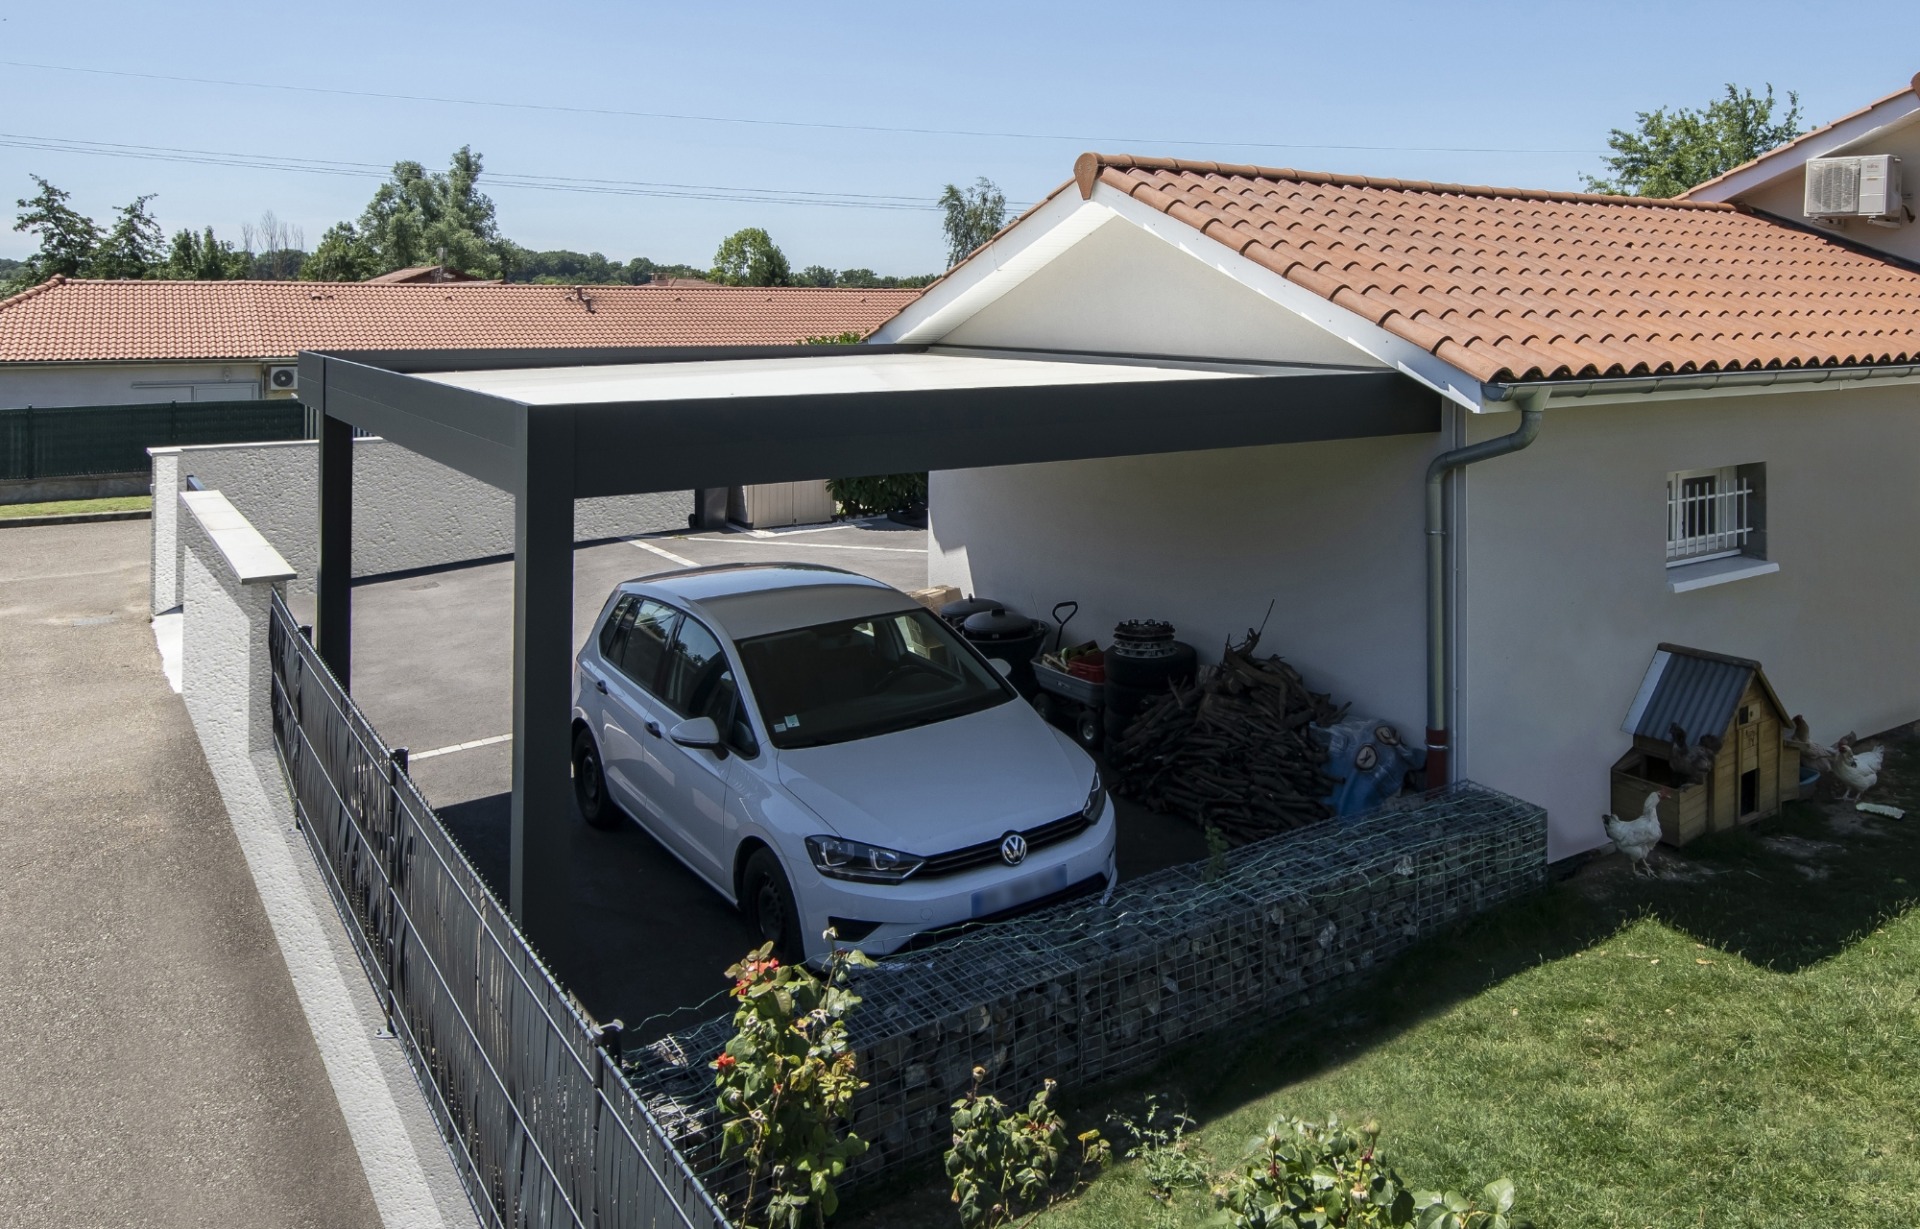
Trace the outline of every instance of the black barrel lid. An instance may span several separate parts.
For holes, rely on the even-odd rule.
[[[966,617],[961,625],[963,633],[971,639],[1011,639],[1032,634],[1035,625],[1032,619],[1001,606],[994,606],[989,609],[976,612]]]
[[[945,604],[939,610],[940,616],[952,622],[957,623],[976,613],[988,612],[1002,607],[1003,604],[995,600],[977,597],[970,597]]]

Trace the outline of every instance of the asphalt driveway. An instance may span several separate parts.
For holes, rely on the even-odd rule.
[[[380,1223],[378,1211],[265,912],[181,699],[167,685],[147,617],[149,524],[126,521],[0,529],[0,813],[0,1224],[29,1226],[281,1226],[362,1228]]]
[[[357,584],[354,595],[354,695],[390,744],[410,748],[413,776],[483,876],[504,896],[507,889],[512,563],[496,562]],[[530,937],[563,983],[601,1020],[623,1019],[631,1035],[647,1040],[722,1011],[728,982],[722,971],[758,943],[744,919],[633,824],[607,833],[588,828],[570,805],[567,821],[555,828],[573,873],[567,923]],[[728,532],[650,537],[583,547],[575,552],[575,642],[583,643],[609,592],[623,579],[684,566],[737,562],[803,561],[843,567],[910,590],[926,584],[926,532],[885,521],[765,533]],[[1122,872],[1128,874],[1205,856],[1204,844],[1192,829],[1126,807],[1121,814]]]

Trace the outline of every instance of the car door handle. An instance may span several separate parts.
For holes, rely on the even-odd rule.
[[[662,737],[663,733],[661,725],[657,721],[649,720],[645,723],[645,728],[649,734],[656,738]]]
[[[604,679],[595,678],[594,682],[596,690],[603,695],[608,693],[608,688]]]

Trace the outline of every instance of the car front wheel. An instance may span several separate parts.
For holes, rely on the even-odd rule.
[[[764,942],[771,942],[778,957],[789,964],[804,960],[804,945],[793,891],[777,858],[770,850],[763,847],[755,851],[749,858],[742,877],[741,908]]]
[[[573,746],[573,779],[577,804],[586,823],[594,828],[609,829],[618,825],[619,813],[608,796],[606,783],[597,746],[590,732],[583,728],[576,733]]]

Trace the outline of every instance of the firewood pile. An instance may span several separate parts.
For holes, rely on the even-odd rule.
[[[1336,783],[1321,770],[1329,756],[1308,727],[1335,724],[1347,708],[1333,705],[1328,695],[1309,691],[1297,671],[1277,656],[1255,657],[1259,633],[1251,629],[1243,643],[1226,645],[1220,667],[1195,685],[1174,684],[1169,693],[1148,703],[1109,752],[1117,791],[1152,808],[1216,830],[1235,846],[1324,819],[1332,812],[1324,801]]]

